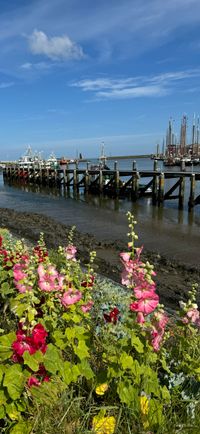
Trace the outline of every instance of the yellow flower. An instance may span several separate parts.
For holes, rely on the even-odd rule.
[[[149,402],[147,396],[143,395],[144,396],[140,396],[140,402],[141,412],[143,415],[147,415],[149,411]]]
[[[93,418],[92,427],[93,431],[97,434],[113,434],[115,430],[115,428],[116,422],[114,417],[113,416],[107,417],[99,417],[98,415]]]
[[[97,395],[102,395],[100,396],[104,395],[104,394],[108,389],[108,385],[107,383],[104,383],[100,384],[100,385],[96,387],[95,391]]]

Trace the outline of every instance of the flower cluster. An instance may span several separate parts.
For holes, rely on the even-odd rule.
[[[54,266],[50,264],[46,264],[46,265],[40,263],[37,270],[39,276],[38,285],[41,290],[47,292],[55,291],[59,291],[63,289],[63,287],[64,275],[58,273],[58,272]]]
[[[47,249],[43,246],[38,245],[33,248],[33,255],[37,257],[39,263],[44,262],[47,257],[48,257],[48,253]]]
[[[47,349],[46,338],[48,334],[44,327],[40,323],[36,324],[30,333],[27,329],[23,329],[23,325],[20,321],[18,330],[16,332],[16,340],[12,343],[13,354],[12,358],[14,362],[17,362],[22,363],[23,361],[23,355],[25,351],[28,351],[31,355],[35,353],[35,352],[39,350],[43,353],[45,353]]]

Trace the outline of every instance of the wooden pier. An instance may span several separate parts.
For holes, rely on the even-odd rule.
[[[200,190],[200,173],[161,171],[157,169],[157,163],[155,160],[153,170],[137,170],[135,161],[131,170],[119,170],[116,161],[113,170],[92,170],[87,162],[87,169],[79,169],[77,163],[72,170],[67,164],[65,168],[56,169],[38,168],[34,167],[28,168],[15,165],[6,165],[3,173],[4,179],[11,183],[18,182],[29,184],[37,184],[43,186],[62,188],[68,190],[72,189],[77,192],[82,189],[86,195],[88,193],[93,193],[97,195],[106,195],[112,197],[128,198],[134,201],[147,196],[152,197],[152,204],[160,206],[167,200],[177,200],[178,208],[182,209],[186,200],[190,211],[195,206],[200,204],[200,195],[195,192]],[[185,183],[189,181],[189,192],[186,198]],[[169,188],[169,180],[171,180]]]

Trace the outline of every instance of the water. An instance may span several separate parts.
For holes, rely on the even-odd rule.
[[[188,213],[186,202],[185,207],[182,211],[178,210],[177,204],[175,200],[165,202],[163,207],[152,206],[151,198],[143,198],[136,202],[132,202],[126,199],[113,199],[91,195],[75,194],[71,191],[69,195],[65,192],[57,189],[40,188],[37,186],[32,186],[21,185],[11,186],[4,184],[2,174],[0,177],[0,208],[11,208],[17,211],[35,212],[44,214],[51,217],[60,222],[69,225],[75,224],[78,230],[95,235],[100,240],[126,240],[127,226],[126,212],[129,210],[134,214],[138,222],[137,231],[139,233],[141,242],[150,250],[155,250],[186,263],[194,263],[198,265],[200,238],[200,206],[196,206],[192,212]],[[151,170],[153,166],[153,161],[149,159],[137,159],[137,169],[141,169]],[[119,169],[124,170],[132,169],[132,160],[123,159],[118,162]],[[109,160],[108,165],[112,170],[114,162]],[[158,161],[158,168],[162,169],[162,162]],[[81,163],[79,167],[86,168],[86,163]],[[189,184],[186,184],[186,192],[189,188]],[[173,171],[178,171],[178,168],[172,168]],[[191,172],[191,166],[186,169]],[[200,170],[196,165],[195,170]],[[94,159],[91,163],[95,163]]]

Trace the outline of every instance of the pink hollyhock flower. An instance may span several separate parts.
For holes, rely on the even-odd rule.
[[[161,330],[165,329],[166,325],[167,324],[169,320],[165,312],[163,312],[158,311],[154,313],[154,318],[153,316],[152,322],[155,323],[156,328]]]
[[[59,274],[55,267],[51,265],[46,266],[45,268],[43,264],[40,264],[38,267],[39,280],[38,283],[39,288],[43,291],[48,292],[61,290],[63,287],[64,276]]]
[[[20,362],[24,352],[27,351],[31,354],[34,354],[37,350],[41,350],[44,354],[46,352],[47,348],[46,340],[47,334],[46,330],[44,328],[41,324],[38,324],[33,328],[31,336],[27,334],[27,330],[23,330],[20,322],[19,327],[19,328],[16,333],[16,341],[13,342],[12,347],[12,348],[14,352],[13,356],[13,360],[16,361]]]
[[[156,334],[158,335],[154,336],[151,342],[153,347],[156,352],[159,351],[161,343],[162,343],[162,338],[163,338],[161,334]]]
[[[159,298],[158,295],[152,292],[151,295],[151,297],[145,298],[144,299],[142,298],[134,302],[130,305],[130,310],[134,311],[135,312],[141,312],[145,315],[147,315],[154,311],[157,306],[159,302]]]
[[[88,303],[81,306],[81,310],[85,313],[89,312],[91,309],[94,303],[93,301],[89,301]]]
[[[36,387],[40,386],[41,384],[41,383],[35,376],[31,376],[28,380],[28,383],[27,383],[29,387],[35,386]]]
[[[61,303],[66,307],[73,304],[77,303],[82,297],[82,293],[81,292],[77,290],[70,289],[66,292],[65,292],[61,298]]]
[[[24,271],[24,265],[20,264],[15,264],[13,268],[13,275],[15,280],[18,281],[22,280],[22,279],[26,278],[26,273]]]
[[[130,261],[130,257],[131,253],[127,252],[122,252],[121,251],[120,256],[124,262],[129,262]]]
[[[69,245],[65,248],[65,252],[67,260],[71,260],[76,261],[76,260],[75,256],[77,251],[76,247],[72,245]]]
[[[14,351],[18,356],[22,356],[25,351],[27,351],[31,354],[34,354],[36,351],[36,349],[29,340],[29,343],[27,337],[26,340],[17,340],[13,342],[12,347],[12,348]]]
[[[154,292],[156,288],[154,282],[153,284],[149,284],[146,282],[145,281],[146,286],[140,286],[142,287],[136,286],[138,287],[134,288],[134,293],[135,297],[139,299],[142,298],[151,298],[153,292]]]
[[[25,293],[27,291],[32,291],[32,286],[29,285],[25,283],[20,283],[16,281],[14,281],[15,285],[15,286],[18,290],[21,293]]]
[[[192,323],[196,323],[197,319],[198,320],[200,316],[200,314],[197,308],[190,308],[187,312],[187,316],[191,321]]]

